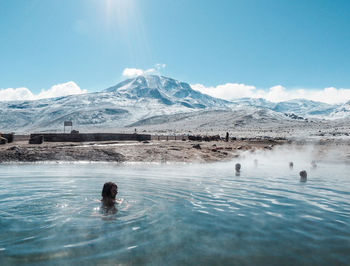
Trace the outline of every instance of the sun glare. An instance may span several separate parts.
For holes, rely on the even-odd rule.
[[[115,25],[119,28],[125,31],[129,23],[135,18],[136,14],[135,5],[133,0],[105,0],[105,16],[107,25],[112,26],[110,25]]]

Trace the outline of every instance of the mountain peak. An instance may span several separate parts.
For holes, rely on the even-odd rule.
[[[162,103],[167,105],[178,104],[191,108],[223,107],[226,107],[227,101],[209,96],[201,93],[192,89],[188,83],[179,81],[168,77],[156,75],[142,75],[128,79],[116,85],[105,90],[104,92],[116,93],[131,99],[143,99],[147,98],[156,99]]]
[[[171,87],[170,84],[174,86],[180,84],[180,82],[174,79],[168,77],[156,75],[140,75],[135,77],[127,79],[126,80],[121,82],[116,85],[105,90],[107,92],[124,91],[131,88],[140,87],[154,89],[163,88],[161,87],[167,88]],[[183,83],[186,84],[189,86],[187,83]]]

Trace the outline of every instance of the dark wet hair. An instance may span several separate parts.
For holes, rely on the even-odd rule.
[[[112,198],[111,191],[111,190],[114,186],[117,190],[118,192],[118,187],[115,183],[111,182],[108,182],[104,184],[102,191],[102,193],[101,193],[103,198]]]
[[[241,164],[240,163],[236,163],[235,168],[236,171],[239,172],[241,168]]]

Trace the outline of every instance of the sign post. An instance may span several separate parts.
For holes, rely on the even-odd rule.
[[[73,125],[72,121],[64,121],[64,132],[65,134],[65,130],[66,126],[70,126],[72,131],[73,127]]]

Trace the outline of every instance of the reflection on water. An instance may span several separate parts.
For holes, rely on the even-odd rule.
[[[235,175],[235,162],[200,165],[129,165],[125,166],[104,164],[14,165],[0,165],[0,264],[29,264],[33,265],[62,264],[201,264],[273,265],[290,264],[313,264],[318,265],[347,264],[350,260],[350,179],[348,175],[350,167],[346,165],[318,163],[317,168],[312,169],[309,161],[293,158],[294,168],[289,170],[289,160],[263,156],[257,158],[251,155],[238,162],[243,165],[239,176]],[[100,200],[102,185],[108,181],[117,182],[119,190],[118,196],[124,200],[110,209],[103,207]],[[308,182],[299,183],[299,172],[302,168],[308,170]]]

